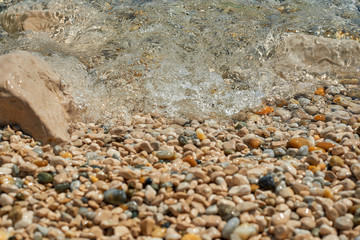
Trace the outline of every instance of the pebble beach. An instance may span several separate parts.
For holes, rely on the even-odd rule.
[[[292,98],[268,102],[260,108],[244,110],[228,123],[221,124],[211,120],[197,120],[181,118],[167,119],[157,115],[134,115],[129,123],[117,122],[109,126],[86,123],[73,123],[70,129],[71,141],[60,145],[44,145],[25,134],[16,126],[7,126],[1,132],[0,155],[0,181],[1,185],[0,204],[0,239],[74,239],[141,239],[192,240],[229,239],[233,240],[282,239],[354,239],[359,240],[360,230],[360,101],[357,90],[358,80],[354,79],[343,84],[320,87],[307,94],[300,94]]]

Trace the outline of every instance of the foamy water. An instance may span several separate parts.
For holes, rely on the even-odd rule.
[[[360,7],[357,1],[314,0],[302,1],[219,1],[199,0],[193,1],[165,0],[161,1],[139,0],[109,1],[24,1],[9,5],[3,12],[2,24],[5,31],[1,32],[1,54],[20,49],[28,50],[42,58],[61,76],[66,91],[72,96],[74,105],[81,110],[84,121],[104,121],[111,118],[125,117],[132,112],[158,112],[170,117],[177,116],[215,118],[227,118],[247,107],[259,106],[265,98],[284,98],[301,91],[308,91],[318,84],[334,83],[343,77],[360,77],[358,66],[360,54],[359,42]],[[45,27],[40,31],[22,31],[11,16],[26,14],[30,10],[47,11],[49,16],[42,17],[36,16]]]

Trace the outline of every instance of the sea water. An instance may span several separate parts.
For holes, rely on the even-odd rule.
[[[20,49],[29,51],[43,59],[60,75],[64,90],[72,99],[72,106],[77,109],[84,121],[105,121],[116,118],[125,118],[134,112],[155,113],[170,117],[220,119],[229,118],[243,109],[260,106],[266,99],[288,98],[303,91],[311,91],[318,85],[335,84],[340,78],[360,78],[360,50],[359,46],[360,20],[360,1],[353,0],[183,0],[36,0],[32,1],[0,1],[1,14],[8,14],[2,21],[3,28],[0,39],[0,53],[4,54]],[[40,21],[51,21],[51,27],[38,31],[9,30],[5,27],[13,25],[11,16],[20,16],[34,10],[46,11],[57,17]]]

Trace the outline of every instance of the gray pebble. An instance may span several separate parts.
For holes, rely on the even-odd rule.
[[[307,145],[304,145],[300,147],[296,154],[298,156],[307,156],[309,153],[309,149]]]
[[[80,207],[79,210],[79,212],[78,212],[81,216],[85,217],[90,220],[93,220],[95,217],[96,213],[92,211],[89,211],[88,208],[84,207]]]
[[[222,231],[222,237],[225,239],[230,239],[230,236],[234,230],[240,223],[240,221],[238,217],[234,217],[230,219],[225,225]]]
[[[212,205],[210,206],[205,210],[205,214],[211,215],[215,215],[218,214],[218,209],[217,205]]]
[[[15,178],[16,177],[18,176],[20,172],[19,168],[15,163],[12,167],[12,174]]]
[[[33,239],[36,240],[42,240],[42,236],[43,237],[41,233],[41,232],[36,231],[34,234]]]
[[[275,156],[277,157],[281,157],[285,155],[286,155],[286,151],[282,148],[275,148],[274,151]]]
[[[58,145],[55,145],[53,149],[53,153],[56,155],[57,155],[62,151],[62,147]]]
[[[265,154],[268,154],[270,158],[274,158],[275,156],[275,154],[273,150],[271,149],[266,149],[262,152]]]
[[[81,184],[82,183],[78,180],[74,180],[76,181],[71,182],[70,186],[70,190],[73,191],[77,189],[79,189],[79,187]]]
[[[85,156],[88,161],[92,160],[96,160],[98,157],[98,153],[94,152],[87,152],[85,155]]]
[[[39,157],[42,157],[43,155],[43,150],[37,147],[33,148],[32,151],[36,153]]]
[[[46,236],[48,234],[49,230],[48,228],[44,227],[41,225],[37,224],[37,228],[43,236]]]
[[[311,101],[310,99],[301,97],[301,98],[298,99],[299,102],[302,107],[309,105]]]
[[[293,156],[297,155],[298,151],[298,149],[296,148],[288,148],[286,152],[286,155]]]

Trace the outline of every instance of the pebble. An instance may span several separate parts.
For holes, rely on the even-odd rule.
[[[157,157],[162,160],[174,160],[176,158],[176,154],[173,152],[169,150],[164,150],[162,151],[157,151],[156,153],[156,157]]]
[[[250,185],[243,185],[239,186],[235,186],[229,189],[228,195],[229,194],[231,196],[241,196],[245,195],[250,194],[251,190],[251,189]]]
[[[291,138],[287,143],[287,147],[292,148],[298,148],[298,149],[303,146],[305,145],[309,147],[310,147],[309,141],[307,139],[299,137],[295,137],[297,138]]]
[[[352,219],[346,216],[340,216],[342,217],[337,217],[334,222],[334,227],[338,230],[349,230],[353,228],[353,223]]]
[[[234,217],[230,219],[229,219],[225,225],[222,231],[222,237],[225,239],[230,239],[230,235],[232,234],[234,230],[240,223],[240,221],[238,217]]]
[[[123,190],[115,189],[109,189],[103,193],[104,197],[104,202],[109,203],[107,204],[119,205],[124,203],[127,201],[127,197],[125,192]]]
[[[285,102],[265,114],[244,113],[235,124],[222,125],[208,120],[195,120],[169,125],[166,119],[155,115],[137,116],[131,121],[118,124],[117,130],[91,123],[78,123],[70,126],[71,144],[65,143],[61,146],[44,146],[30,138],[24,138],[17,130],[8,136],[9,142],[0,142],[0,205],[1,227],[12,231],[17,239],[28,238],[83,238],[100,239],[112,234],[114,239],[230,239],[301,239],[337,237],[341,239],[353,239],[359,234],[360,214],[360,184],[360,152],[359,147],[360,121],[358,116],[350,112],[352,108],[339,101],[332,102],[333,98],[328,92],[324,96],[311,94]],[[347,91],[345,85],[338,94]]]
[[[235,228],[235,229],[231,235],[231,239],[237,239],[246,240],[253,236],[257,235],[258,233],[258,227],[256,224],[244,223],[239,226]]]
[[[56,184],[55,185],[54,187],[57,192],[64,192],[68,189],[70,188],[70,183],[68,182],[65,182]]]
[[[274,190],[276,186],[276,185],[272,176],[268,175],[265,176],[259,179],[259,185],[261,189],[268,190]]]

